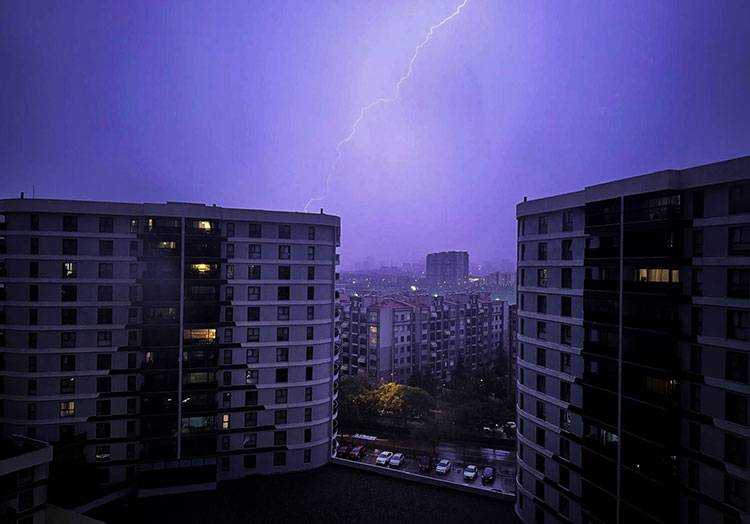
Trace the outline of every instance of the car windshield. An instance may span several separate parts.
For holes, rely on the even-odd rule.
[[[484,470],[484,474],[487,475],[491,475],[493,472],[492,468],[485,468]]]
[[[476,467],[476,466],[471,465],[466,467],[466,471],[472,473],[470,472],[475,472],[477,468]]]
[[[446,460],[441,460],[439,464],[439,465],[443,467],[447,466],[449,462]]]

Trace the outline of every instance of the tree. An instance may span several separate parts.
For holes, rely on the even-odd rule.
[[[434,398],[421,388],[400,384],[393,382],[389,382],[383,384],[376,389],[375,394],[381,414],[404,418],[418,418],[423,416],[429,412],[434,406],[435,402]]]

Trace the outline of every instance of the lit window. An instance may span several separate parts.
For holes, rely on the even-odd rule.
[[[75,401],[65,401],[59,403],[59,417],[75,417]]]
[[[679,270],[675,269],[642,269],[644,268],[638,270],[637,277],[639,282],[648,282],[679,283]]]
[[[209,273],[212,269],[212,265],[204,263],[196,263],[191,265],[191,267],[192,271],[201,274]]]
[[[222,415],[222,429],[227,431],[230,427],[230,416],[229,414],[226,414]]]
[[[210,344],[216,341],[217,333],[215,327],[208,329],[188,329],[184,330],[184,339],[194,344]]]
[[[201,230],[206,232],[210,232],[212,228],[212,225],[210,221],[195,221],[193,225],[195,229]]]

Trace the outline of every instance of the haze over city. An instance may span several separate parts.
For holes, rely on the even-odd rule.
[[[466,248],[475,260],[514,259],[514,205],[522,199],[578,189],[586,185],[669,168],[683,168],[746,154],[750,133],[750,48],[747,44],[750,6],[747,2],[631,2],[618,4],[471,1],[455,19],[439,29],[421,52],[397,102],[375,108],[362,123],[356,137],[344,147],[327,200],[316,206],[343,217],[342,258],[344,269],[371,256],[396,263],[421,260],[428,251]],[[456,1],[384,2],[299,2],[192,4],[171,2],[154,11],[149,2],[1,3],[0,53],[3,75],[0,102],[0,161],[4,197],[34,193],[37,197],[145,201],[187,201],[250,208],[301,210],[308,198],[319,194],[333,163],[336,143],[347,134],[361,106],[390,93],[428,29],[455,9]]]

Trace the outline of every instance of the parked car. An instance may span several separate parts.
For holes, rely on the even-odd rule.
[[[472,481],[476,479],[478,474],[478,467],[475,465],[467,465],[464,469],[463,478],[468,481]]]
[[[436,474],[445,475],[451,471],[452,465],[450,461],[446,459],[441,459],[438,463],[435,469]]]
[[[352,448],[349,454],[349,458],[355,460],[360,460],[365,457],[366,453],[366,448],[363,444]]]
[[[376,465],[381,465],[386,466],[393,455],[393,453],[389,451],[382,451],[378,456],[376,460]]]
[[[486,484],[490,484],[494,483],[496,475],[496,471],[494,467],[485,467],[482,471],[481,478],[481,482]]]
[[[336,451],[336,456],[342,458],[348,458],[351,451],[351,446],[347,445],[339,445]]]
[[[400,468],[406,461],[405,457],[403,453],[395,453],[390,459],[388,463],[389,466],[395,468]]]
[[[419,472],[428,472],[432,470],[434,465],[433,456],[419,456],[417,464]]]

